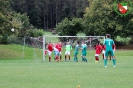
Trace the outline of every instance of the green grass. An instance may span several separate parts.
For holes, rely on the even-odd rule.
[[[132,50],[128,51],[129,50],[121,51],[116,51],[117,65],[115,69],[113,66],[112,61],[108,61],[108,67],[104,68],[102,59],[97,63],[95,63],[94,56],[94,51],[88,51],[88,53],[91,53],[91,57],[89,56],[90,54],[88,54],[88,63],[84,63],[80,61],[76,63],[74,62],[73,61],[73,55],[71,62],[54,62],[53,59],[51,63],[48,63],[47,56],[46,58],[46,62],[43,62],[41,58],[37,59],[33,58],[33,49],[28,47],[25,48],[25,56],[23,60],[22,59],[22,46],[12,45],[0,45],[0,88],[76,88],[78,84],[79,85],[83,88],[132,88],[133,86],[133,75],[132,77],[133,72],[132,68],[133,66],[132,61],[133,63],[133,57]],[[36,52],[39,58],[39,53],[41,56],[41,50],[36,49]],[[79,59],[80,59],[80,54],[78,55]]]

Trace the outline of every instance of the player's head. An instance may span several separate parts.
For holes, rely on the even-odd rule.
[[[100,43],[100,41],[98,41],[97,44],[98,46]]]
[[[111,38],[111,35],[110,34],[106,34],[106,38]]]
[[[48,44],[51,44],[51,42],[48,42]]]
[[[68,46],[70,43],[71,42],[67,42]]]
[[[85,44],[85,41],[82,41],[82,44]]]
[[[77,45],[78,44],[81,42],[77,41]]]

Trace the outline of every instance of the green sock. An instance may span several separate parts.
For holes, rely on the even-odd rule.
[[[113,60],[112,59],[114,66],[116,66],[116,59],[114,57]]]
[[[76,61],[76,58],[74,56],[74,61]]]
[[[107,59],[104,59],[104,66],[107,66]]]
[[[76,63],[77,61],[77,56],[75,59]]]
[[[82,61],[84,61],[84,58],[82,58]]]

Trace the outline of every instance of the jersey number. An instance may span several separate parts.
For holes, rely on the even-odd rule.
[[[111,45],[109,40],[109,47]]]

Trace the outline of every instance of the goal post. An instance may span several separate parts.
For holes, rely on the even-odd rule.
[[[81,41],[79,42],[85,41],[87,43],[89,50],[94,49],[94,45],[95,45],[97,41],[100,41],[102,44],[105,39],[105,36],[43,36],[43,49],[42,48],[43,51],[42,52],[43,56],[42,54],[43,60],[44,61],[46,61],[46,58],[44,53],[46,49],[46,46],[48,42],[54,43],[57,42],[57,43],[61,41],[65,42],[64,43],[68,41],[72,41],[73,44],[75,41]],[[65,41],[64,41],[60,39],[65,39]],[[91,56],[90,54],[89,56]]]

